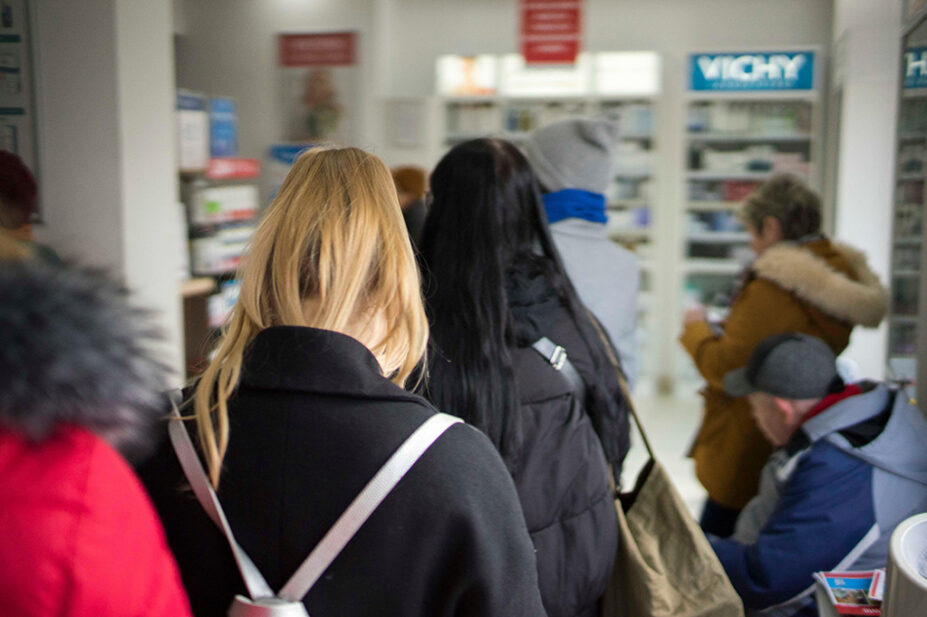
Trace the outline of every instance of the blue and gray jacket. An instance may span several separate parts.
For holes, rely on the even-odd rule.
[[[886,566],[891,531],[903,520],[916,513],[927,511],[927,420],[902,393],[881,384],[860,384],[864,392],[838,402],[806,422],[785,447],[774,452],[763,471],[759,493],[742,511],[731,539],[710,538],[711,543],[750,615],[812,617],[818,614],[814,603],[812,574],[817,571],[868,570]]]

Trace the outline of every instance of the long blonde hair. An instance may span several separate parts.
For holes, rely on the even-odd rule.
[[[383,326],[378,340],[363,341],[379,361],[383,374],[402,387],[425,353],[428,331],[416,263],[407,235],[390,172],[380,159],[359,149],[324,146],[305,151],[294,164],[255,233],[240,273],[241,293],[224,330],[215,355],[201,377],[195,391],[194,408],[200,444],[213,486],[217,487],[229,439],[228,400],[238,384],[245,348],[263,328],[279,325],[308,326],[342,332],[356,330],[359,321],[379,320]]]

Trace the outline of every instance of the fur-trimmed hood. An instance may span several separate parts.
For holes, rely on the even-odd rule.
[[[128,305],[125,292],[98,274],[78,269],[48,267],[34,260],[18,262],[0,262],[0,424],[35,441],[46,439],[60,425],[67,424],[85,427],[107,441],[124,455],[133,458],[144,453],[148,446],[154,422],[164,413],[165,367],[152,356],[151,344],[156,336],[145,313]]]
[[[767,279],[836,318],[854,325],[877,327],[887,313],[889,303],[888,294],[875,273],[870,269],[863,253],[847,245],[825,241],[802,245],[786,242],[780,243],[766,250],[753,264],[753,271],[757,277]],[[844,260],[855,276],[854,280],[828,262],[828,258],[811,245],[819,245],[832,250],[835,258]]]

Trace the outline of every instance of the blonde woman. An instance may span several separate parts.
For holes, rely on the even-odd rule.
[[[389,171],[379,159],[358,149],[315,148],[299,157],[258,229],[241,275],[243,288],[212,362],[190,392],[188,427],[237,538],[275,591],[281,587],[389,456],[435,409],[403,387],[424,353],[428,334],[415,262]],[[504,465],[489,440],[468,425],[452,426],[424,455],[358,532],[304,600],[310,614],[383,616],[542,615],[532,548],[514,488]],[[143,470],[143,476],[164,523],[196,616],[224,615],[234,594],[246,591],[224,537],[188,492],[174,453],[166,442]]]

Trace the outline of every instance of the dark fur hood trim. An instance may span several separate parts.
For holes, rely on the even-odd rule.
[[[509,314],[509,343],[517,347],[528,347],[540,338],[548,334],[556,317],[561,303],[556,291],[551,282],[550,277],[541,264],[531,263],[520,263],[507,272],[505,278],[505,288]]]
[[[78,269],[53,268],[31,261],[0,264],[0,424],[37,441],[45,440],[59,425],[68,424],[85,427],[100,436],[128,457],[134,458],[147,452],[154,422],[164,413],[165,367],[153,357],[152,344],[156,338],[145,313],[129,306],[125,292],[98,274]]]

